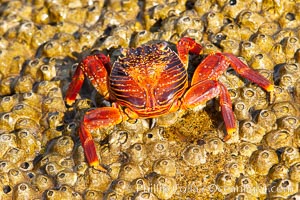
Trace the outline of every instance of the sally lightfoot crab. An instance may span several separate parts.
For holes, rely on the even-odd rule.
[[[72,105],[83,84],[84,78],[88,78],[96,89],[104,98],[113,102],[112,107],[103,107],[97,108],[86,113],[80,125],[79,130],[80,139],[89,165],[103,171],[106,171],[99,163],[94,142],[90,131],[118,124],[128,119],[147,118],[153,118],[182,109],[190,109],[202,104],[215,97],[219,97],[221,109],[225,124],[227,133],[223,140],[228,140],[236,129],[236,124],[229,93],[225,86],[218,81],[218,77],[230,66],[242,76],[250,80],[269,92],[274,91],[274,86],[265,78],[245,64],[232,54],[226,53],[216,53],[208,55],[198,66],[195,71],[192,80],[188,81],[187,67],[188,67],[188,53],[199,54],[202,50],[202,46],[190,38],[185,37],[180,39],[177,45],[177,53],[168,48],[166,43],[153,44],[125,50],[124,49],[120,58],[112,65],[108,56],[101,54],[88,56],[82,60],[76,70],[66,94],[66,103]]]

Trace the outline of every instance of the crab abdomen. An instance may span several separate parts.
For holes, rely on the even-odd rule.
[[[139,115],[139,117],[153,117],[161,115],[168,112],[174,101],[181,97],[187,86],[187,73],[183,64],[176,53],[161,44],[157,44],[150,46],[144,46],[128,50],[125,55],[115,62],[110,75],[110,92],[112,97],[121,105],[128,107]]]

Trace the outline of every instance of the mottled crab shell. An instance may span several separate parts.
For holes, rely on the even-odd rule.
[[[187,72],[184,65],[176,53],[167,47],[167,43],[156,44],[143,46],[133,49],[124,50],[123,55],[114,64],[109,79],[111,97],[115,99],[118,104],[128,107],[142,118],[145,117],[145,118],[159,116],[168,112],[168,111],[176,100],[182,96],[187,86]]]

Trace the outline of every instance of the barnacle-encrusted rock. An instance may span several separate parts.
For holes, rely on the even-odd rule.
[[[111,187],[111,188],[115,193],[116,191],[116,194],[124,196],[125,195],[129,194],[133,192],[135,192],[131,187],[130,182],[120,179],[116,179],[118,180],[113,181]]]
[[[246,142],[242,142],[239,146],[239,153],[243,156],[251,157],[249,156],[251,156],[253,152],[257,150],[257,146],[251,143]]]
[[[254,56],[260,53],[259,48],[255,43],[249,41],[247,42],[243,42],[241,48],[241,55],[246,61],[250,61],[252,58]]]
[[[232,174],[230,175],[234,177],[238,177],[241,175],[239,174],[244,174],[244,165],[240,162],[233,162],[226,164],[224,167],[225,171],[229,173],[230,174]]]
[[[123,195],[119,194],[115,191],[111,190],[110,190],[106,193],[105,194],[103,199],[114,199],[119,200],[123,199]]]
[[[288,91],[289,90],[284,89],[284,88],[279,86],[275,86],[274,89],[274,103],[283,102],[290,101],[292,100],[292,96],[291,95]]]
[[[74,172],[69,170],[62,170],[64,171],[60,171],[56,176],[57,184],[61,186],[62,185],[67,185],[71,187],[74,186],[77,180],[77,173]]]
[[[156,175],[158,176],[154,177],[153,184],[159,188],[156,189],[152,192],[160,199],[169,199],[173,196],[177,189],[177,186],[176,181],[174,178],[161,175]]]
[[[278,43],[274,45],[271,50],[270,53],[269,53],[275,64],[283,63],[286,62],[286,57],[283,51],[282,45]]]
[[[297,182],[294,182],[289,179],[279,179],[279,180],[272,182],[274,183],[270,186],[270,190],[268,190],[268,196],[271,198],[276,198],[274,197],[281,198],[286,198],[295,193],[298,192],[299,189],[298,184]]]
[[[274,149],[278,149],[283,147],[290,146],[292,143],[291,133],[288,130],[284,129],[277,129],[279,130],[275,130],[268,133],[264,136],[263,143],[264,144]]]
[[[249,11],[250,10],[245,10],[241,12],[240,13],[238,17],[238,23],[243,26],[248,28],[252,31],[254,32],[258,30],[258,29],[261,25],[262,24],[266,21],[265,18],[258,13]]]
[[[259,189],[259,185],[256,180],[250,177],[245,176],[241,175],[237,180],[236,186],[240,192],[244,192],[249,193],[254,196],[258,197],[260,195],[261,191]]]
[[[171,176],[171,177],[175,176],[176,172],[176,162],[172,159],[162,159],[155,161],[155,162],[153,166],[153,172],[157,172],[155,173],[166,176]]]
[[[53,179],[46,175],[40,174],[35,177],[34,176],[34,180],[33,185],[34,185],[41,191],[43,191],[53,188],[54,184],[54,183]]]
[[[291,116],[295,116],[299,114],[299,108],[297,108],[297,105],[296,105],[291,102],[281,102],[274,104],[272,107],[272,109],[275,114],[277,118],[278,119],[282,117]]]
[[[32,159],[34,159],[35,155],[35,153],[37,153],[39,152],[41,148],[40,146],[40,142],[36,140],[35,136],[29,131],[25,129],[22,129],[18,131],[17,136],[17,141],[18,145],[21,149],[25,150],[27,156],[25,157],[28,157]]]
[[[265,61],[262,63],[268,63],[267,68],[265,68],[265,66],[262,67],[266,69],[273,69],[274,65],[269,65],[274,63],[270,60],[270,58],[264,53],[268,53],[271,49],[274,44],[274,41],[270,34],[269,36],[267,32],[267,31],[262,32],[264,33],[260,33],[254,37],[253,42],[257,45],[259,45],[264,52],[263,54],[258,54],[254,57],[258,57],[256,59]],[[264,24],[260,26],[260,30],[265,24],[264,22]],[[257,56],[260,55],[262,56]],[[259,67],[258,65],[257,67]],[[268,60],[265,60],[266,59]]]
[[[281,162],[283,162],[286,166],[290,166],[296,164],[294,163],[300,162],[300,156],[299,149],[294,147],[288,146],[284,148],[284,150],[280,156]]]
[[[273,180],[280,179],[284,179],[288,178],[288,173],[289,169],[288,168],[285,164],[279,163],[280,164],[275,164],[270,170],[268,174],[268,178],[273,181]]]
[[[8,176],[10,183],[10,184],[15,185],[20,184],[18,183],[26,182],[28,181],[28,177],[24,174],[26,173],[24,173],[18,169],[12,169],[8,171]]]
[[[30,75],[25,75],[27,76],[22,76],[18,78],[14,86],[14,91],[17,93],[23,93],[30,92],[32,89],[34,82],[34,81]]]
[[[227,195],[226,194],[225,200],[238,199],[244,199],[251,200],[255,200],[258,198],[256,197],[251,194],[245,192],[235,193],[237,192],[233,192],[231,193]]]
[[[194,166],[201,165],[199,164],[204,164],[206,161],[206,152],[204,146],[192,145],[190,145],[186,147],[182,153],[183,160],[189,165]]]
[[[53,189],[45,191],[45,193],[44,195],[47,200],[50,199],[67,199],[82,200],[81,195],[76,192],[71,188],[68,186],[63,186],[58,189],[59,190],[55,189],[55,190]]]
[[[240,126],[239,132],[240,136],[240,139],[243,141],[254,143],[256,143],[260,142],[265,134],[265,129],[263,128],[251,121],[244,121]]]
[[[37,191],[32,186],[27,183],[23,182],[25,183],[21,183],[15,186],[13,193],[13,199],[32,199],[38,197],[37,195],[38,195]]]
[[[140,143],[136,143],[132,145],[129,149],[129,150],[128,154],[131,159],[133,162],[137,162],[138,163],[143,161],[147,158],[147,154],[146,149],[144,145]]]
[[[296,163],[292,166],[290,168],[288,174],[289,172],[289,177],[292,181],[296,182],[300,182],[300,162],[299,162],[297,163]]]
[[[257,124],[262,127],[267,131],[265,132],[270,132],[272,130],[277,127],[276,120],[276,116],[274,112],[270,110],[266,109],[267,110],[263,109],[264,110],[261,110],[257,116]]]
[[[226,172],[221,172],[223,173],[218,174],[216,178],[215,182],[219,189],[221,193],[225,195],[230,193],[231,191],[232,193],[232,188],[234,187],[235,183],[235,179],[231,174]]]
[[[259,54],[258,54],[252,57],[250,64],[250,66],[254,69],[258,69],[273,70],[274,66],[274,64],[270,57],[267,54],[261,53]],[[266,45],[261,45],[264,46]]]
[[[63,156],[70,156],[72,152],[73,151],[74,143],[71,137],[67,136],[63,136],[59,138],[58,138],[53,145],[52,150],[54,152],[56,152]]]
[[[239,42],[237,40],[231,39],[224,39],[226,40],[221,40],[220,45],[222,48],[224,52],[233,53],[231,54],[238,55],[239,53]]]
[[[3,160],[4,160],[17,164],[23,161],[23,160],[26,155],[26,154],[25,150],[21,149],[17,147],[13,148],[11,148],[6,151],[6,152],[3,156]]]
[[[161,141],[162,142],[153,142],[149,144],[148,145],[147,152],[150,160],[155,160],[161,157],[168,157],[170,152],[169,151],[169,144],[170,143]]]
[[[139,167],[140,166],[138,166],[134,163],[126,163],[128,164],[124,164],[121,168],[120,172],[119,173],[119,178],[122,179],[126,180],[127,181],[132,181],[137,178],[142,177],[142,173]]]
[[[211,138],[206,141],[205,148],[206,152],[211,153],[213,155],[215,155],[220,154],[224,152],[224,142],[219,138]]]
[[[13,95],[9,96],[6,96],[2,98],[1,97],[0,107],[0,111],[3,112],[9,112],[19,101],[19,95]]]
[[[143,178],[140,178],[136,179],[131,182],[131,186],[134,191],[136,192],[145,191],[149,191],[151,185],[150,184],[148,179]]]
[[[279,162],[278,157],[275,151],[270,149],[267,149],[263,150],[258,150],[252,153],[252,154],[249,160],[250,168],[249,174],[250,173],[252,174],[255,173],[259,175],[267,175],[271,167]],[[252,171],[253,169],[253,173]]]
[[[85,199],[88,200],[99,199],[103,199],[103,193],[95,190],[90,190],[86,191],[86,192],[84,196]]]
[[[106,173],[99,171],[96,170],[92,168],[90,168],[86,171],[86,175],[88,180],[87,185],[88,183],[88,189],[91,190],[102,191],[102,192],[108,189],[110,182],[111,184],[111,179],[109,175]]]
[[[55,177],[59,172],[64,170],[65,168],[58,164],[59,163],[54,162],[50,162],[45,165],[45,170],[48,175],[51,176]]]
[[[133,198],[135,200],[158,200],[158,199],[153,193],[146,191],[141,191],[137,193]]]
[[[243,101],[237,101],[234,105],[234,112],[238,121],[239,119],[240,121],[245,120],[250,120],[251,118],[249,110],[250,108],[248,104]]]

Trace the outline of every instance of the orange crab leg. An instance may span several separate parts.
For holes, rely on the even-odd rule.
[[[246,78],[255,83],[266,90],[266,91],[271,92],[274,90],[274,86],[271,82],[256,71],[250,68],[239,59],[232,54],[228,53],[224,53],[224,54],[226,58],[230,63],[230,64],[235,71],[236,71],[242,76]]]
[[[74,102],[76,98],[76,97],[80,90],[82,86],[84,79],[84,74],[81,68],[78,66],[72,78],[71,84],[70,84],[68,89],[66,93],[66,102],[68,105],[72,105]]]
[[[81,88],[85,77],[88,77],[92,84],[95,88],[103,97],[108,98],[108,80],[107,82],[108,73],[110,70],[110,61],[109,57],[108,57],[103,54],[98,54],[94,55],[88,56],[80,62],[76,70],[66,94],[66,101],[68,105],[72,105],[74,103],[75,99]]]
[[[82,145],[84,149],[85,155],[90,166],[92,166],[97,169],[102,171],[106,171],[100,164],[96,151],[95,143],[94,142],[91,133],[91,131],[98,129],[107,127],[121,123],[123,119],[123,117],[121,113],[118,108],[112,107],[102,107],[94,110],[92,110],[86,113],[82,122],[80,126],[79,133],[80,138]]]
[[[184,37],[180,39],[177,44],[177,49],[180,60],[185,64],[186,68],[188,67],[188,55],[189,53],[198,54],[202,51],[202,46],[199,44],[195,42],[196,41],[188,37]]]
[[[232,104],[229,93],[225,86],[217,81],[213,80],[204,80],[206,81],[199,82],[191,86],[191,87],[185,94],[182,99],[182,108],[193,108],[197,106],[201,105],[205,103],[209,100],[218,96],[220,97],[220,103],[222,115],[223,116],[226,128],[227,134],[224,139],[226,141],[231,138],[232,133],[236,130],[236,126],[234,114],[232,110]]]

